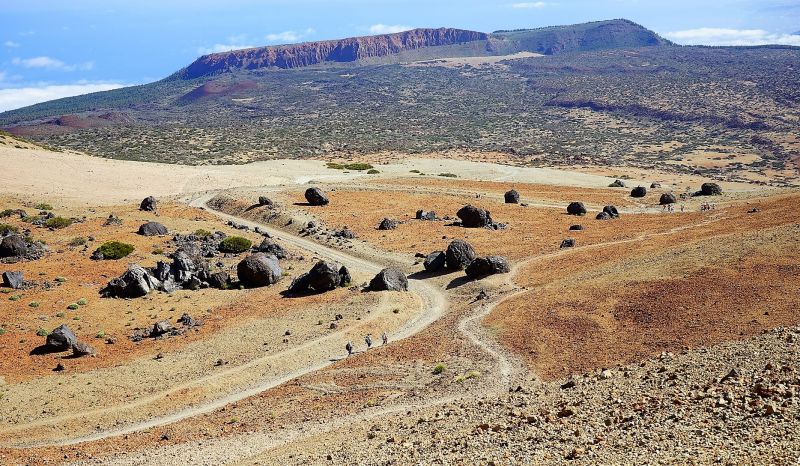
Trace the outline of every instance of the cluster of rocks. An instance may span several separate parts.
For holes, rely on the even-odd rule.
[[[619,213],[616,207],[612,205],[608,205],[610,206],[605,206],[601,212],[597,214],[596,219],[599,220],[608,220],[620,217],[619,216]]]
[[[492,220],[490,212],[487,210],[470,205],[466,205],[460,209],[457,213],[458,218],[461,220],[461,226],[468,228],[477,228],[504,229],[508,225],[501,223],[497,223]]]
[[[214,258],[219,252],[219,244],[228,236],[223,232],[217,231],[209,235],[205,235],[189,234],[185,235],[181,234],[174,234],[172,241],[178,249],[182,249],[188,251],[193,255],[206,258]]]
[[[158,339],[182,335],[193,328],[203,325],[203,322],[197,321],[187,313],[183,313],[174,326],[169,320],[163,320],[144,328],[136,328],[129,339],[134,342],[138,342],[148,338]]]
[[[15,233],[11,233],[5,236],[0,239],[0,262],[5,263],[14,263],[23,260],[37,260],[44,256],[48,248],[42,243],[38,241],[32,241],[26,230],[25,235]]]
[[[438,218],[435,211],[417,210],[415,215],[415,219],[420,220],[430,221],[434,221],[438,219]]]
[[[392,230],[396,229],[400,222],[394,219],[386,217],[379,224],[377,228],[379,230]]]
[[[341,287],[349,286],[352,279],[350,274],[347,268],[327,261],[318,261],[309,271],[298,276],[294,279],[288,289],[289,294],[302,294],[311,292],[322,293]]]
[[[348,239],[354,239],[357,237],[356,233],[351,230],[345,225],[342,229],[336,230],[331,233],[331,237],[335,238]]]
[[[285,259],[289,257],[289,253],[281,246],[270,238],[264,238],[260,244],[255,247],[255,251],[265,253],[274,256],[279,259]]]
[[[473,247],[465,241],[456,239],[449,244],[446,251],[435,251],[427,255],[423,263],[424,268],[427,272],[434,273],[447,269],[453,271],[464,270],[468,277],[473,278],[479,278],[493,274],[510,272],[510,268],[506,259],[501,256],[496,256],[478,257]]]
[[[62,324],[47,335],[45,343],[42,349],[47,353],[51,353],[62,352],[72,350],[74,356],[78,357],[85,356],[96,356],[96,351],[92,346],[84,342],[80,342],[72,330],[67,325]]]

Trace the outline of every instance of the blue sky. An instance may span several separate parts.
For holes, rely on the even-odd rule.
[[[682,0],[660,1],[630,0],[555,0],[551,1],[431,0],[215,0],[148,0],[126,1],[98,0],[0,0],[0,15],[3,27],[0,31],[0,112],[54,98],[158,80],[181,68],[203,53],[252,46],[328,39],[387,32],[419,27],[455,27],[489,32],[499,29],[525,28],[627,17],[677,42],[687,44],[740,45],[771,43],[800,44],[800,20],[800,0]]]

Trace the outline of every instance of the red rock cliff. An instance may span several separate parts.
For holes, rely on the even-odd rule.
[[[183,76],[186,79],[237,69],[255,69],[269,67],[286,68],[295,68],[327,62],[349,62],[364,58],[385,56],[425,47],[449,45],[488,39],[488,35],[484,33],[448,28],[438,29],[417,29],[400,33],[307,43],[256,48],[206,55],[200,58],[187,67]]]

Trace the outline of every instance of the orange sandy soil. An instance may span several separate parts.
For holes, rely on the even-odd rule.
[[[609,367],[638,360],[661,352],[708,345],[752,335],[778,326],[798,324],[797,297],[800,291],[798,247],[800,243],[800,213],[796,208],[800,195],[794,193],[729,206],[712,212],[703,224],[664,235],[652,236],[640,241],[577,249],[559,254],[535,258],[523,266],[516,279],[519,284],[533,290],[497,306],[484,323],[496,330],[502,342],[522,357],[543,378],[552,379],[601,367]],[[652,231],[636,221],[631,227],[640,231]],[[693,222],[701,219],[701,213],[687,216]],[[755,204],[762,210],[756,213],[746,213]]]
[[[436,250],[444,250],[453,239],[460,238],[471,243],[479,255],[504,255],[514,262],[539,254],[557,251],[563,238],[575,238],[580,246],[633,238],[646,231],[665,231],[674,227],[699,221],[703,216],[700,212],[636,215],[623,213],[619,219],[612,221],[595,221],[594,212],[582,217],[566,215],[566,199],[590,199],[601,206],[607,202],[622,206],[622,193],[611,189],[585,193],[581,188],[528,187],[517,184],[517,188],[525,199],[526,194],[537,190],[560,199],[544,201],[564,207],[552,208],[506,204],[500,199],[450,194],[443,190],[441,194],[433,194],[399,191],[385,193],[369,190],[352,190],[342,187],[328,193],[332,203],[324,207],[300,207],[304,211],[321,219],[329,229],[341,228],[346,225],[362,239],[383,250],[413,254],[419,252],[426,254]],[[481,228],[469,229],[447,225],[457,219],[456,212],[467,203],[490,210],[494,221],[508,224],[508,229],[495,231]],[[439,217],[451,216],[452,221],[422,221],[413,219],[417,209],[434,210]],[[375,228],[385,216],[405,222],[392,231],[380,231]],[[649,194],[643,201],[652,205],[657,201],[658,193]],[[582,224],[585,231],[567,231],[571,224]],[[302,191],[291,194],[295,202],[301,202]],[[482,187],[481,183],[470,185],[475,192]]]
[[[128,300],[101,298],[98,292],[108,281],[124,272],[131,262],[151,267],[159,260],[169,261],[167,256],[175,249],[167,243],[174,232],[189,233],[201,228],[249,237],[253,242],[260,241],[260,235],[231,229],[223,225],[211,214],[179,204],[161,203],[158,217],[151,213],[141,212],[134,205],[98,210],[79,210],[57,209],[55,214],[64,216],[87,217],[86,221],[55,231],[32,226],[32,238],[46,242],[50,252],[40,260],[0,265],[0,270],[18,270],[23,272],[26,280],[41,283],[48,281],[53,285],[48,291],[39,286],[26,290],[2,289],[0,296],[0,327],[6,331],[0,338],[0,374],[9,384],[48,374],[66,353],[43,355],[28,355],[33,349],[44,343],[44,338],[36,335],[37,329],[51,330],[64,322],[73,330],[80,341],[86,341],[97,349],[98,357],[69,358],[62,361],[71,373],[118,365],[127,360],[160,352],[169,352],[226,327],[245,323],[249,318],[282,317],[303,308],[337,298],[329,294],[287,300],[279,295],[292,278],[287,276],[279,286],[248,290],[222,290],[179,291],[169,294],[156,292],[142,299]],[[127,337],[138,327],[145,327],[165,318],[173,322],[185,311],[205,324],[179,337],[133,343]],[[130,256],[116,261],[93,261],[89,257],[94,249],[109,239],[131,243],[137,248]],[[136,234],[139,225],[148,220],[160,221],[171,233],[163,237],[143,237]],[[292,276],[310,267],[310,263],[286,259],[281,266]],[[0,208],[23,208],[31,215],[37,210],[9,199],[0,202]],[[87,249],[67,245],[72,238],[94,236]],[[112,211],[124,221],[121,226],[101,226]],[[0,221],[17,226],[21,230],[31,227],[15,216]],[[226,270],[231,270],[244,255],[223,260]],[[68,310],[67,306],[83,298],[89,303],[76,310]],[[116,344],[105,344],[107,337],[115,338]],[[58,284],[55,277],[66,277],[66,282]],[[30,302],[39,302],[38,308],[30,307]],[[164,249],[162,254],[152,254],[156,249]],[[15,302],[11,296],[21,296]]]

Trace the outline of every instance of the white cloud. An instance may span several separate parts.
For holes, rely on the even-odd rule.
[[[513,8],[520,9],[541,9],[547,7],[548,3],[541,1],[531,2],[514,3],[510,6]]]
[[[6,47],[11,48],[15,48],[20,47],[21,44],[10,40],[6,40],[3,45]]]
[[[413,26],[403,25],[387,25],[378,23],[369,27],[369,32],[373,34],[387,34],[396,33],[413,29]]]
[[[800,46],[800,36],[796,35],[773,33],[765,30],[757,29],[700,28],[695,29],[670,32],[663,34],[669,39],[681,44],[690,45],[735,46],[769,45],[774,44]]]
[[[3,71],[0,71],[0,82],[1,82],[5,81],[6,75],[7,74]]]
[[[245,49],[250,48],[254,48],[256,45],[234,44],[215,44],[209,47],[201,47],[197,49],[197,52],[202,55],[217,53],[227,52],[233,50]]]
[[[48,85],[36,87],[28,87],[0,89],[0,112],[19,108],[38,103],[60,98],[67,97],[120,88],[125,85],[117,83],[84,83],[82,84],[58,85]]]
[[[95,64],[91,61],[80,64],[67,64],[60,60],[45,56],[39,56],[25,59],[17,58],[12,59],[12,64],[28,68],[43,68],[53,70],[70,71],[74,71],[78,69],[83,70],[92,70]]]
[[[315,33],[317,31],[313,28],[308,28],[303,31],[295,31],[293,30],[269,34],[265,36],[265,40],[269,43],[279,43],[283,44],[294,43],[301,41],[304,38]]]

